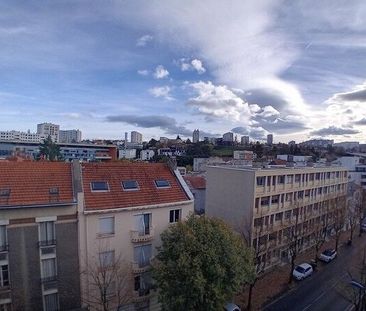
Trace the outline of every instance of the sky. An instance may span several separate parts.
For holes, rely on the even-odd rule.
[[[220,136],[230,130],[239,136],[248,135],[254,140],[263,140],[268,133],[273,133],[275,142],[301,141],[313,138],[328,138],[337,141],[366,141],[366,0],[354,0],[244,1],[173,0],[67,1],[5,1],[0,1],[0,130],[30,130],[35,133],[37,123],[52,122],[60,125],[62,129],[81,129],[85,138],[124,139],[124,132],[136,130],[143,134],[144,139],[179,136],[186,138],[191,137],[194,129],[199,128],[201,136]]]

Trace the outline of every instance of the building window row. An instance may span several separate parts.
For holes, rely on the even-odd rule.
[[[347,178],[347,171],[336,171],[334,172],[321,172],[315,173],[295,174],[268,176],[258,176],[256,180],[257,186],[263,186],[263,187],[267,184],[268,187],[272,185],[273,187],[277,184],[293,184],[293,182],[298,183],[307,183],[313,181],[321,181],[330,180],[335,178],[337,179],[342,178]]]

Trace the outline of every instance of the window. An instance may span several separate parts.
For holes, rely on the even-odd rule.
[[[166,188],[170,187],[170,185],[169,181],[161,179],[162,180],[155,180],[155,184],[157,188]]]
[[[9,275],[8,264],[5,264],[0,266],[0,286],[2,287],[9,286]]]
[[[109,191],[109,186],[107,182],[101,181],[95,181],[91,182],[91,187],[92,191]]]
[[[109,235],[114,234],[114,218],[113,216],[111,217],[107,217],[99,218],[99,234],[102,235]]]
[[[150,264],[150,260],[152,255],[152,246],[151,244],[147,244],[147,245],[138,246],[134,248],[134,259],[140,268],[148,266]]]
[[[271,202],[272,204],[276,204],[279,203],[279,195],[274,195],[273,197],[272,195]]]
[[[42,281],[44,282],[51,281],[55,280],[57,275],[56,270],[56,258],[48,258],[50,259],[45,259],[41,260],[42,272]]]
[[[293,175],[287,175],[287,184],[292,184],[293,182]]]
[[[172,210],[170,211],[169,220],[170,223],[175,223],[180,221],[181,219],[181,210],[179,209],[175,209],[177,210]]]
[[[265,177],[257,177],[257,186],[264,186],[265,184]]]
[[[99,263],[101,268],[105,268],[112,267],[115,261],[115,252],[113,249],[112,251],[108,251],[99,253]]]
[[[6,225],[1,225],[0,228],[0,252],[2,251],[6,251],[7,249],[7,236]]]
[[[280,184],[284,184],[285,182],[285,175],[280,175],[282,176],[278,176],[278,183]]]
[[[261,227],[263,223],[263,218],[255,218],[254,221],[254,227]]]
[[[300,183],[301,179],[301,175],[300,174],[296,174],[295,177],[295,181],[296,183]]]
[[[275,220],[278,221],[282,220],[283,216],[283,213],[282,212],[280,213],[275,214]]]
[[[266,197],[262,197],[261,200],[261,206],[268,205],[269,203],[269,197],[268,196]]]
[[[149,235],[151,230],[151,221],[152,215],[151,213],[147,213],[145,214],[135,215],[135,226],[140,236]]]
[[[127,181],[122,181],[122,186],[124,190],[138,190],[139,188],[138,184],[136,180],[125,180]]]
[[[45,311],[57,311],[59,310],[58,303],[58,293],[54,293],[52,294],[44,295],[44,301]]]
[[[41,222],[40,225],[40,246],[54,245],[55,243],[56,238],[55,235],[55,226],[54,221],[48,221],[44,222]]]

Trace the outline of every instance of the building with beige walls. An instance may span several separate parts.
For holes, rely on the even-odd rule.
[[[79,257],[82,274],[81,289],[83,305],[91,310],[101,310],[100,302],[96,301],[101,296],[94,276],[105,268],[106,298],[111,309],[120,310],[160,310],[156,294],[151,288],[151,276],[149,272],[150,264],[157,252],[156,248],[161,244],[160,234],[171,225],[185,218],[194,211],[193,197],[184,181],[177,171],[169,168],[166,164],[158,163],[114,163],[89,163],[81,164],[79,173],[73,175],[82,182],[82,191],[78,192],[79,212]],[[117,261],[120,268],[114,269]]]
[[[222,218],[239,231],[245,234],[253,247],[258,251],[259,267],[265,269],[279,263],[288,261],[289,255],[289,232],[295,228],[298,233],[297,238],[300,252],[312,246],[316,235],[319,230],[326,230],[329,235],[332,231],[332,223],[334,223],[338,208],[344,205],[347,189],[347,169],[340,167],[266,168],[247,168],[220,166],[208,166],[206,180],[206,215]]]

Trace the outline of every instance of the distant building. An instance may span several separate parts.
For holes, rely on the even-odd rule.
[[[195,143],[198,143],[200,139],[199,138],[199,129],[195,129],[193,132],[193,141],[191,142]]]
[[[153,150],[147,149],[149,150],[141,150],[140,155],[140,159],[143,161],[148,161],[154,157],[155,153],[155,151]]]
[[[355,142],[357,141],[353,142],[346,142],[334,143],[333,147],[339,147],[343,148],[347,151],[351,151],[353,150],[358,151],[360,146],[359,142]]]
[[[131,143],[136,144],[141,144],[142,142],[142,134],[136,131],[132,131],[131,134]]]
[[[27,132],[24,132],[12,130],[10,131],[0,131],[0,140],[13,141],[29,142],[40,143],[44,141],[44,140],[48,138],[48,135],[40,134],[36,133],[32,133],[28,130]],[[55,142],[57,137],[53,135],[51,138]]]
[[[248,145],[249,143],[249,136],[242,136],[241,139],[241,144],[244,145]]]
[[[136,157],[136,149],[119,149],[119,154],[118,158],[121,159],[135,159]]]
[[[62,143],[80,143],[82,139],[82,134],[80,130],[78,129],[75,129],[71,130],[60,130],[59,133],[59,142]]]
[[[288,145],[291,146],[297,145],[295,144],[297,143],[293,140],[291,141],[289,141]]]
[[[254,155],[253,151],[241,150],[236,150],[233,152],[233,156],[234,160],[242,160],[250,162],[253,160],[253,155]]]
[[[273,143],[273,134],[268,134],[267,137],[267,145],[271,146]]]
[[[330,144],[331,146],[334,144],[334,140],[320,139],[314,139],[310,140],[300,143],[301,146],[309,147],[322,148],[327,148]]]
[[[232,132],[228,132],[223,134],[223,139],[222,137],[223,142],[233,142],[234,140],[234,134]]]
[[[52,123],[40,123],[42,124],[37,124],[37,134],[48,136],[55,137],[55,140],[53,141],[58,142],[59,140],[59,134],[60,126]]]
[[[167,144],[169,142],[169,138],[165,137],[160,137],[159,142],[163,144]]]
[[[184,179],[192,193],[194,198],[194,207],[195,213],[199,215],[204,214],[205,210],[206,190],[206,181],[204,177],[203,176],[191,175],[186,175],[185,174]]]

